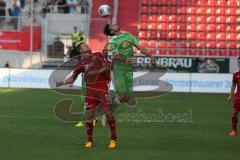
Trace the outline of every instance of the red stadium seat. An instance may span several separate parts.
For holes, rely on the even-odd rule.
[[[148,0],[141,0],[141,5],[148,5]]]
[[[226,13],[226,9],[222,7],[220,8],[218,8],[216,12],[218,15],[225,15]]]
[[[158,5],[159,4],[159,0],[152,0],[150,1],[151,5]]]
[[[237,34],[237,41],[240,41],[240,34]]]
[[[211,7],[207,9],[207,14],[210,15],[215,15],[216,13],[216,7]]]
[[[240,44],[238,42],[236,45],[237,50],[238,49],[240,49]],[[235,41],[235,43],[236,43],[236,42]]]
[[[240,13],[240,9],[236,9],[236,15],[238,15],[239,17]]]
[[[216,33],[208,33],[206,37],[208,41],[209,40],[216,40]]]
[[[206,23],[206,16],[197,16],[197,22],[200,23]]]
[[[177,16],[175,15],[169,15],[168,21],[171,22],[177,22]]]
[[[203,14],[201,15],[206,14],[206,7],[199,7],[197,10],[197,14],[199,15]]]
[[[206,41],[198,41],[197,44],[197,48],[206,48]]]
[[[226,16],[218,16],[216,20],[217,23],[226,23]]]
[[[184,15],[180,16],[178,16],[178,21],[179,23],[183,23],[187,22],[187,17]]]
[[[142,23],[143,22],[148,22],[148,16],[146,15],[141,15],[140,19]]]
[[[177,29],[177,23],[169,23],[168,28],[168,30],[176,31]]]
[[[188,32],[187,35],[187,39],[196,39],[197,35],[197,33],[195,32]]]
[[[224,41],[219,41],[217,44],[217,48],[221,49],[225,49],[226,47],[226,42]]]
[[[188,24],[187,26],[187,30],[190,31],[196,31],[197,29],[197,27],[195,23],[191,23],[193,24]]]
[[[177,14],[177,9],[178,11],[177,7],[170,7],[169,10],[169,14]]]
[[[236,39],[236,33],[228,33],[226,37],[228,39],[226,40],[235,41]]]
[[[182,31],[186,31],[187,29],[187,28],[186,24],[182,24],[180,23],[178,24],[177,25],[177,30]]]
[[[147,14],[148,12],[148,7],[146,6],[142,6],[141,9],[141,13],[143,14]]]
[[[167,48],[168,46],[166,41],[162,40],[160,42],[159,40],[158,47],[161,48]]]
[[[196,48],[197,44],[197,42],[195,41],[190,41],[187,43],[187,47],[190,48]]]
[[[146,23],[141,23],[140,26],[140,30],[147,30],[148,28],[148,24]]]
[[[236,49],[237,47],[236,42],[230,42],[228,43],[227,44],[227,48],[232,49]]]
[[[158,14],[159,11],[159,7],[154,6],[150,8],[150,12],[153,14]]]
[[[207,32],[211,32],[216,31],[216,24],[208,24],[207,27]]]
[[[174,40],[170,40],[172,41],[169,41],[167,46],[169,47],[167,48],[177,48],[177,42]]]
[[[239,50],[230,50],[229,52],[229,56],[238,57],[239,55]]]
[[[230,25],[227,25],[227,27],[226,31],[229,32],[236,32],[236,25],[234,24]]]
[[[208,16],[207,19],[207,23],[216,23],[216,16]]]
[[[158,8],[159,10],[160,15],[164,14],[168,14],[168,7],[160,7]]]
[[[205,40],[206,38],[206,32],[198,32],[197,35],[197,39],[200,40]]]
[[[187,14],[187,8],[185,7],[181,7],[177,9],[177,14]]]
[[[169,2],[171,6],[178,6],[178,0],[170,0],[170,2]]]
[[[240,26],[236,26],[236,32],[238,32],[239,34],[240,30]]]
[[[158,20],[158,16],[156,15],[151,15],[148,20],[150,22],[157,22]]]
[[[226,25],[224,24],[218,24],[217,27],[217,31],[222,32],[220,31],[225,31],[226,29]]]
[[[159,34],[159,38],[162,39],[167,39],[168,37],[168,33],[166,32],[160,32]]]
[[[183,41],[178,42],[178,47],[181,48],[186,48],[187,46],[187,45],[185,40],[181,40]]]
[[[240,17],[236,17],[236,20],[239,25],[240,22]]]
[[[226,11],[227,14],[230,15],[235,15],[236,13],[236,9],[234,8],[228,8]]]
[[[179,36],[178,39],[186,39],[187,37],[187,36],[186,32],[179,32]]]
[[[196,7],[197,3],[196,5],[196,0],[188,0],[188,6]]]
[[[156,40],[151,40],[148,42],[148,46],[152,48],[155,48],[157,45]]]
[[[187,17],[187,21],[190,23],[196,23],[197,20],[197,16],[193,15]]]
[[[168,5],[168,0],[162,0],[160,1],[159,2],[160,7],[161,6],[164,5]]]
[[[227,4],[226,5],[226,0],[217,0],[217,6],[225,7]]]
[[[197,0],[197,5],[200,6],[206,6],[207,5],[206,0]]]
[[[207,5],[210,6],[215,7],[217,5],[216,0],[208,0]]]
[[[187,9],[187,13],[190,14],[196,14],[197,12],[197,8],[195,7],[190,7]]]
[[[149,33],[149,38],[151,39],[155,39],[155,41],[158,37],[158,33],[156,31],[152,31],[150,32]]]
[[[158,24],[156,23],[150,23],[148,26],[149,29],[152,30],[157,30],[158,28]]]
[[[139,43],[140,46],[145,47],[147,48],[148,46],[148,41],[146,40],[140,40]]]
[[[168,33],[168,38],[171,39],[177,39],[177,32],[171,31]]]
[[[140,31],[139,34],[139,38],[142,39],[147,39],[148,38],[147,31]]]
[[[236,0],[228,0],[227,2],[227,6],[231,7],[235,7],[237,4],[236,5]]]
[[[236,16],[231,16],[227,18],[226,21],[227,23],[231,23],[236,24]]]
[[[206,24],[198,24],[197,27],[197,31],[206,31]]]
[[[217,39],[220,40],[226,40],[226,33],[218,33],[217,35]]]
[[[207,49],[208,48],[215,49],[217,45],[218,44],[214,41],[212,41],[206,44]]]
[[[179,5],[182,6],[187,6],[188,2],[188,0],[179,0]]]
[[[166,15],[160,15],[158,18],[158,22],[168,22],[168,16]]]
[[[168,28],[168,24],[164,23],[160,23],[158,26],[158,30],[162,30],[166,31]]]

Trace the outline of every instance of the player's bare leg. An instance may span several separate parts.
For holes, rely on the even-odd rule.
[[[233,109],[232,114],[232,130],[230,131],[229,136],[237,136],[237,128],[238,116],[237,118],[238,114],[238,111],[235,109]]]

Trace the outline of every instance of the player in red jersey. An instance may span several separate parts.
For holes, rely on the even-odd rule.
[[[238,63],[239,71],[235,72],[233,75],[231,90],[230,94],[227,99],[227,100],[229,103],[232,99],[233,95],[234,97],[233,106],[232,111],[232,129],[230,133],[228,134],[231,136],[235,136],[237,135],[237,131],[238,113],[240,110],[240,56],[238,59]],[[237,86],[237,91],[235,95],[235,97],[234,93]]]
[[[72,84],[77,78],[80,73],[84,73],[84,79],[86,82],[86,94],[85,105],[87,109],[87,119],[86,124],[88,139],[87,143],[85,145],[86,149],[92,147],[93,143],[92,135],[93,131],[93,120],[95,111],[99,110],[99,106],[107,118],[107,121],[110,127],[111,131],[111,140],[108,148],[115,148],[117,144],[116,130],[115,125],[115,119],[112,113],[112,106],[109,89],[110,75],[110,71],[109,64],[106,58],[99,52],[95,53],[91,53],[91,50],[85,42],[80,45],[80,52],[82,55],[82,59],[78,63],[71,76],[66,79],[65,82],[57,82],[57,87],[63,85]]]

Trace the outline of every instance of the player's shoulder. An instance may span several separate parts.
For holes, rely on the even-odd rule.
[[[240,77],[240,71],[236,71],[233,73],[233,77]]]

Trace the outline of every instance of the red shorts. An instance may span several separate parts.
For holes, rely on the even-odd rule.
[[[97,107],[111,107],[112,104],[111,99],[110,93],[109,90],[109,84],[107,83],[98,83],[96,84],[91,85],[87,84],[86,87],[86,92],[85,103],[85,107],[89,110],[93,109]]]
[[[235,96],[237,97],[234,98],[233,107],[234,111],[237,112],[240,110],[240,97]]]

